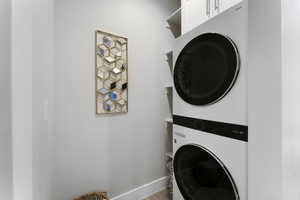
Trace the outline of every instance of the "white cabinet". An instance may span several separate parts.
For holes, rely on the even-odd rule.
[[[215,16],[242,1],[243,0],[181,0],[182,12],[181,10],[182,22],[182,34],[184,34],[196,27],[205,22],[209,19]]]
[[[211,4],[208,4],[209,0],[182,0],[181,7],[182,5],[182,34],[184,34],[189,31],[196,27],[200,24],[204,22],[209,19],[211,8],[210,9]]]
[[[215,0],[218,4],[220,8],[220,12],[224,11],[237,4],[243,1],[241,0]]]

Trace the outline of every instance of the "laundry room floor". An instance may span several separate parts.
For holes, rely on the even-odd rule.
[[[163,191],[157,193],[153,195],[152,196],[145,199],[143,200],[169,200],[170,198],[169,199],[169,194],[167,190],[163,190]]]

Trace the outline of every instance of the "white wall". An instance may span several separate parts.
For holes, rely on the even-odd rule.
[[[300,186],[300,174],[299,170],[300,166],[300,148],[299,144],[300,138],[300,131],[299,118],[300,108],[299,103],[300,101],[299,60],[300,26],[299,22],[300,2],[291,0],[268,0],[264,1],[256,0],[250,0],[249,3],[249,112],[249,200],[263,200],[267,199],[278,200],[298,200],[300,197],[299,184]]]
[[[54,84],[53,80],[54,66],[54,0],[33,0],[32,3],[33,10],[32,11],[33,34],[32,49],[33,56],[32,75],[32,85],[33,89],[32,96],[33,112],[32,110],[33,124],[33,148],[33,200],[52,200],[52,181],[53,151],[52,147],[53,137],[53,94]]]
[[[12,130],[13,166],[13,200],[32,200],[32,0],[12,0],[12,44],[11,48],[12,56]]]
[[[52,190],[51,186],[52,166],[52,134],[51,127],[53,126],[52,121],[51,112],[46,110],[53,110],[53,68],[54,57],[53,52],[54,41],[53,34],[54,19],[53,16],[54,8],[52,0],[12,0],[12,43],[11,47],[12,57],[12,130],[13,140],[12,144],[13,156],[13,199],[18,200],[34,200],[36,199],[51,200],[51,194]]]
[[[163,120],[168,114],[168,108],[164,90],[165,80],[170,73],[164,57],[164,52],[171,46],[172,36],[166,28],[165,19],[175,7],[175,0],[131,0],[127,1],[115,0],[56,0],[55,5],[55,63],[56,67],[55,76],[55,122],[56,130],[54,147],[55,151],[53,192],[55,200],[69,199],[83,193],[96,190],[108,190],[111,196],[115,196],[154,180],[165,176],[164,153],[166,149],[166,133]],[[118,115],[95,116],[94,67],[94,33],[97,29],[117,33],[129,38],[129,113]]]
[[[5,199],[10,200],[12,197],[12,164],[11,141],[11,111],[10,94],[11,96],[10,77],[11,72],[10,69],[10,47],[11,9],[11,5],[10,0],[1,0],[0,3],[0,67],[0,92],[1,96],[0,101],[0,199]]]
[[[282,103],[282,99],[281,62],[281,0],[249,0],[249,65],[248,69],[249,93],[249,109],[248,107],[249,115],[249,200],[264,200],[268,199],[277,200],[281,199],[281,155],[282,113],[281,107]]]
[[[249,92],[249,147],[249,200],[264,200],[268,199],[277,200],[281,199],[281,131],[281,104],[282,106],[281,80],[281,0],[267,0],[263,1],[259,0],[249,0],[249,66],[248,70]]]
[[[36,200],[34,199],[52,200],[51,195],[52,190],[51,186],[52,166],[52,131],[53,127],[51,110],[53,110],[53,74],[54,70],[53,66],[54,60],[53,50],[54,42],[54,34],[53,30],[54,26],[54,9],[53,0],[12,0],[12,43],[11,47],[12,57],[12,126],[13,144],[12,148],[13,152],[13,198],[16,200]]]
[[[300,39],[300,25],[299,21],[300,5],[300,1],[290,0],[282,0],[282,54],[283,58],[282,62],[283,100],[282,98],[283,104],[283,132],[282,143],[283,149],[282,153],[283,161],[283,192],[282,199],[295,200],[300,199],[300,171],[299,173],[300,165],[300,122],[299,124],[300,116],[300,81],[299,77],[300,73],[300,62],[299,57],[300,53],[299,49]]]

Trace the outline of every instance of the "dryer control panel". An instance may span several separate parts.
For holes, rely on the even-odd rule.
[[[177,125],[197,130],[213,134],[243,141],[247,142],[248,140],[248,126],[233,124],[221,122],[212,121],[206,120],[187,117],[175,115],[173,117],[173,123]]]

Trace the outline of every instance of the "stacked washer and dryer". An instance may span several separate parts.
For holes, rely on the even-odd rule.
[[[173,165],[174,169],[173,200],[247,200],[247,144],[248,138],[247,115],[247,76],[246,61],[247,39],[247,3],[240,3],[177,39],[174,49],[174,57],[176,61],[174,68],[174,85],[176,89],[173,98],[174,113],[173,118],[173,153],[174,158]]]

